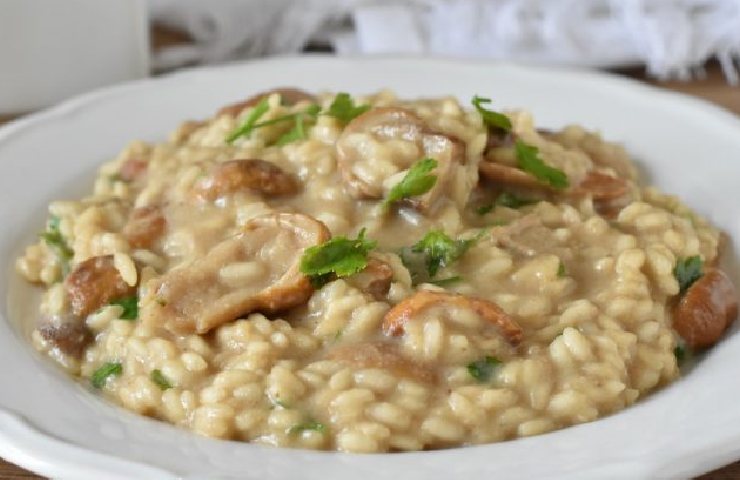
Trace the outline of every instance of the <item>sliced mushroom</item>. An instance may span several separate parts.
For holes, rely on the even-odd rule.
[[[118,176],[120,179],[126,182],[133,182],[143,177],[147,170],[148,166],[148,162],[139,158],[133,157],[126,160],[122,165],[119,171]]]
[[[299,184],[296,178],[279,167],[267,161],[256,159],[240,159],[220,163],[213,167],[207,176],[195,184],[195,196],[210,201],[222,196],[243,190],[252,190],[268,196],[276,196],[294,194],[299,190]]]
[[[592,198],[598,211],[610,215],[622,208],[632,200],[628,182],[621,178],[612,176],[596,171],[589,171],[580,183],[566,190],[558,191],[546,184],[541,182],[531,175],[518,168],[488,161],[484,161],[479,164],[479,171],[482,176],[499,185],[553,193],[559,193],[576,198],[588,197]]]
[[[331,350],[326,357],[330,359],[338,360],[358,368],[375,368],[387,370],[396,375],[420,381],[426,383],[432,383],[435,379],[434,371],[429,367],[414,361],[403,355],[398,347],[393,344],[385,342],[368,342],[364,343],[341,345]]]
[[[256,94],[244,101],[229,105],[222,108],[218,111],[217,115],[227,115],[236,117],[245,109],[256,105],[265,98],[273,94],[279,94],[281,98],[281,102],[285,105],[293,105],[302,101],[315,102],[315,97],[307,92],[294,88],[287,87],[283,88],[279,88]]]
[[[738,302],[736,290],[730,278],[721,270],[713,268],[706,271],[703,276],[689,287],[673,310],[673,327],[691,348],[706,348],[716,343],[738,315]]]
[[[349,284],[370,295],[379,300],[384,298],[389,291],[393,277],[393,270],[389,264],[376,258],[370,257],[366,268],[356,274],[350,276],[346,279]]]
[[[431,308],[443,308],[447,306],[472,310],[484,320],[497,327],[510,344],[514,346],[521,342],[523,334],[522,330],[518,323],[507,314],[495,303],[482,299],[444,292],[435,292],[422,290],[405,299],[386,313],[383,322],[383,329],[385,334],[395,336],[403,334],[405,324],[413,320],[423,312]]]
[[[122,231],[122,234],[132,248],[141,248],[146,249],[151,247],[162,235],[166,229],[167,223],[160,207],[156,206],[147,206],[134,209]]]
[[[113,255],[92,257],[78,264],[65,280],[65,286],[70,302],[72,312],[75,316],[83,318],[113,300],[133,294],[137,288],[128,285],[123,279],[114,264]]]
[[[78,318],[63,318],[59,317],[53,319],[44,321],[37,329],[42,338],[50,344],[57,348],[64,354],[79,359],[87,346],[93,341],[93,335],[83,322]]]
[[[148,293],[142,302],[141,319],[155,325],[161,325],[175,333],[205,333],[218,326],[255,311],[273,313],[297,306],[307,301],[313,291],[311,281],[299,271],[300,259],[305,248],[324,243],[331,235],[324,224],[314,218],[300,214],[279,213],[261,216],[248,221],[242,232],[218,244],[204,257],[152,280],[148,285]]]
[[[441,195],[452,174],[454,164],[464,162],[464,148],[460,142],[447,136],[429,131],[424,122],[414,112],[398,107],[380,107],[368,111],[352,120],[346,127],[336,143],[338,166],[349,194],[357,199],[380,199],[384,193],[384,183],[387,178],[410,167],[413,163],[424,157],[434,158],[439,163],[434,173],[438,180],[433,188],[414,202],[415,207],[422,210],[430,208],[435,199]],[[391,144],[405,142],[416,148],[399,165],[386,164],[380,168],[377,153],[378,145]]]

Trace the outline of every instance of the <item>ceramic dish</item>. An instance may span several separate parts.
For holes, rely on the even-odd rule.
[[[96,92],[0,130],[0,189],[3,193],[0,215],[6,233],[0,239],[0,293],[0,385],[0,456],[53,478],[297,478],[378,478],[459,478],[493,474],[506,478],[633,478],[682,477],[700,473],[740,456],[740,410],[733,407],[740,388],[734,380],[734,366],[740,358],[740,338],[731,333],[679,381],[624,411],[595,422],[536,437],[490,445],[430,452],[384,455],[350,455],[280,449],[200,438],[179,429],[134,415],[104,403],[31,350],[25,319],[33,312],[33,292],[13,274],[12,261],[43,221],[45,205],[53,198],[77,197],[87,189],[97,167],[132,139],[158,140],[183,119],[207,117],[215,108],[276,85],[295,84],[310,91],[324,90],[370,92],[388,85],[405,98],[453,94],[464,100],[477,93],[493,96],[501,107],[522,107],[531,110],[542,126],[557,127],[574,122],[602,131],[607,138],[622,142],[660,189],[680,195],[685,202],[725,230],[734,241],[723,266],[737,284],[738,268],[731,252],[738,246],[740,195],[734,185],[740,166],[732,161],[740,154],[740,122],[732,115],[697,101],[600,74],[439,60],[381,59],[353,60],[316,57],[277,60],[195,71]]]

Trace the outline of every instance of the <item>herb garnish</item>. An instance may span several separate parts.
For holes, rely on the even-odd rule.
[[[371,108],[370,105],[362,105],[356,106],[349,93],[341,92],[336,95],[332,103],[324,113],[329,116],[333,116],[343,124],[346,124],[358,116],[367,111]]]
[[[477,214],[484,215],[491,212],[496,207],[501,206],[513,209],[517,209],[524,206],[530,205],[536,202],[536,200],[528,199],[520,197],[512,193],[506,192],[501,192],[491,204],[479,207],[477,210]]]
[[[687,356],[687,351],[684,345],[679,344],[674,348],[673,352],[679,365],[683,363]]]
[[[461,239],[453,240],[441,230],[431,230],[424,237],[411,247],[411,252],[424,254],[427,271],[430,278],[434,277],[441,268],[447,266],[462,256],[474,243],[478,241],[485,232],[485,229],[474,237],[467,239]]]
[[[173,386],[167,377],[159,369],[155,369],[151,371],[150,377],[151,381],[157,385],[161,390],[166,390],[174,387]]]
[[[369,252],[376,247],[377,242],[365,238],[365,229],[363,228],[356,239],[349,239],[343,236],[335,237],[320,245],[312,246],[305,250],[300,263],[300,272],[319,282],[328,280],[332,274],[342,278],[356,273],[364,269],[367,265]]]
[[[490,128],[500,129],[508,132],[512,130],[512,123],[506,115],[487,109],[482,105],[487,105],[491,103],[491,99],[482,97],[475,95],[471,102],[472,104],[481,116],[485,124]]]
[[[557,189],[563,189],[569,186],[569,181],[567,176],[563,171],[545,164],[539,156],[538,148],[517,140],[515,146],[516,155],[518,163],[518,167],[541,181]]]
[[[227,143],[233,143],[238,137],[249,135],[254,128],[257,122],[269,109],[268,99],[266,96],[257,104],[246,118],[243,123],[229,134],[226,139]]]
[[[123,311],[119,318],[123,320],[134,320],[138,318],[138,298],[134,295],[135,296],[124,297],[113,300],[108,305],[114,305],[122,307]]]
[[[305,110],[285,115],[261,122],[257,123],[254,121],[250,122],[254,115],[257,120],[266,112],[258,109],[262,105],[261,101],[241,126],[233,132],[227,138],[227,142],[231,143],[237,138],[251,134],[255,129],[274,124],[293,121],[294,125],[292,129],[284,134],[278,139],[277,144],[282,145],[289,143],[296,140],[307,138],[304,126],[304,122],[315,119],[320,110],[320,106],[315,104],[309,105]]]
[[[69,263],[72,259],[74,255],[73,251],[68,245],[59,228],[60,220],[57,216],[51,215],[48,221],[46,231],[40,234],[40,236],[45,242],[56,254],[60,261],[63,276],[67,275],[69,271]]]
[[[109,377],[114,376],[120,376],[123,371],[121,362],[107,362],[96,370],[91,377],[91,383],[94,388],[99,389],[105,385]]]
[[[324,424],[316,421],[311,420],[304,423],[292,426],[288,429],[288,433],[292,435],[301,433],[301,432],[309,430],[315,431],[322,434],[326,432],[327,428]]]
[[[471,363],[467,365],[467,369],[470,375],[478,381],[481,382],[488,382],[497,368],[501,363],[499,360],[491,356],[486,356],[482,359]]]
[[[559,263],[557,272],[557,276],[561,278],[566,276],[566,269],[564,264],[561,259],[561,261]]]
[[[700,256],[694,256],[686,257],[678,260],[673,270],[673,273],[679,284],[680,290],[680,294],[684,292],[696,281],[703,275],[703,262]]]
[[[430,173],[436,168],[438,164],[437,160],[430,158],[425,158],[413,164],[402,180],[391,188],[387,198],[383,201],[382,208],[387,208],[394,203],[401,200],[426,193],[436,184],[437,176]]]

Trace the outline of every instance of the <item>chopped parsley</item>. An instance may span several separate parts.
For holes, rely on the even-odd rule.
[[[91,377],[91,383],[94,388],[99,389],[105,385],[109,377],[114,376],[120,376],[123,371],[121,362],[107,362],[96,370]]]
[[[304,431],[315,431],[319,433],[323,434],[327,431],[327,427],[323,424],[316,421],[311,420],[304,423],[298,424],[293,426],[288,429],[288,433],[292,435],[299,434]]]
[[[394,203],[407,198],[424,194],[426,193],[436,184],[437,176],[430,173],[437,167],[438,163],[435,159],[429,158],[425,158],[413,164],[402,180],[391,188],[387,198],[383,202],[383,208],[388,208]]]
[[[482,105],[487,105],[491,103],[491,99],[482,97],[475,95],[471,101],[472,104],[481,116],[485,124],[490,128],[499,129],[508,132],[512,130],[512,126],[511,122],[507,116],[498,112],[486,108]]]
[[[416,253],[422,253],[425,257],[425,263],[429,277],[432,278],[436,275],[440,268],[447,266],[459,258],[476,242],[481,238],[485,231],[485,229],[473,238],[453,240],[441,230],[431,230],[424,237],[411,247],[411,252]]]
[[[515,146],[516,155],[518,163],[518,167],[541,181],[557,189],[563,189],[569,186],[569,181],[567,176],[563,171],[545,164],[539,156],[539,152],[537,148],[521,141],[517,140]]]
[[[673,352],[679,365],[683,363],[687,357],[687,351],[685,346],[680,344],[674,348]]]
[[[486,356],[482,359],[471,363],[467,365],[467,369],[470,375],[478,381],[481,382],[486,382],[490,380],[496,369],[502,364],[499,360],[491,356]]]
[[[74,255],[73,251],[68,245],[59,228],[60,220],[57,216],[52,215],[48,221],[46,231],[40,234],[40,236],[44,241],[56,254],[60,261],[63,276],[67,275],[69,271],[69,264]]]
[[[161,370],[157,369],[151,370],[150,380],[158,386],[162,390],[166,390],[174,387],[167,377],[163,374]]]
[[[225,140],[229,143],[233,143],[237,138],[250,135],[253,129],[254,129],[257,122],[269,109],[268,99],[266,96],[257,104],[246,118],[243,123],[229,134]]]
[[[686,257],[678,260],[673,270],[673,273],[679,284],[680,289],[680,293],[684,293],[689,287],[703,275],[703,262],[700,256],[696,255],[697,256]]]
[[[138,298],[134,295],[135,296],[124,297],[113,300],[108,305],[114,305],[122,307],[123,311],[119,318],[123,320],[134,320],[138,318]]]
[[[338,277],[345,277],[359,272],[367,266],[369,252],[376,247],[377,242],[365,238],[365,229],[362,229],[356,239],[349,239],[343,236],[334,237],[325,243],[307,248],[302,256],[300,264],[300,271],[311,278],[313,282],[326,283],[332,274]]]
[[[343,124],[346,124],[358,116],[370,109],[370,105],[362,105],[356,106],[353,100],[349,94],[343,92],[337,94],[332,103],[324,113],[337,119]]]
[[[514,209],[533,204],[537,201],[520,197],[512,193],[507,192],[503,192],[498,195],[494,201],[490,204],[482,206],[477,209],[477,214],[484,215],[491,212],[496,207],[501,206]]]
[[[298,140],[307,138],[304,123],[309,119],[314,120],[320,111],[320,106],[313,104],[308,106],[305,110],[285,115],[261,122],[256,122],[266,111],[259,108],[265,100],[264,100],[254,108],[244,123],[227,137],[227,142],[231,143],[236,139],[242,136],[248,136],[255,129],[279,123],[290,122],[294,122],[293,128],[278,139],[277,144],[282,145]],[[257,111],[256,120],[249,122]]]
[[[557,276],[561,278],[566,276],[567,272],[564,264],[561,259],[561,262],[560,260],[558,268],[557,272]]]

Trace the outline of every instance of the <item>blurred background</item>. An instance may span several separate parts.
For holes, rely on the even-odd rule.
[[[275,55],[328,52],[338,55],[434,55],[607,69],[694,93],[716,101],[719,97],[726,107],[740,112],[739,70],[740,66],[740,0],[206,0],[0,0],[0,114],[10,115],[36,110],[92,88],[163,73],[189,66],[229,62]]]

